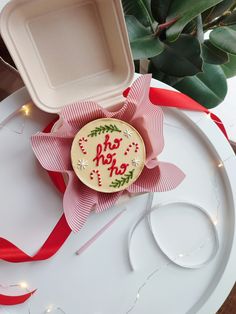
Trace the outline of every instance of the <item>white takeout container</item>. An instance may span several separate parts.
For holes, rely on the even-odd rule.
[[[123,100],[122,92],[129,86],[133,78],[134,70],[127,32],[120,0],[13,0],[3,8],[0,22],[1,34],[35,104],[41,109],[47,112],[58,113],[64,105],[83,100],[94,100],[104,107],[119,105]]]

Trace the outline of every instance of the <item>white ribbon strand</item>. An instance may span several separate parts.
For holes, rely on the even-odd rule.
[[[219,240],[215,222],[208,213],[203,207],[197,204],[187,201],[181,200],[166,202],[161,203],[152,207],[153,193],[149,193],[148,199],[145,212],[141,216],[134,224],[131,228],[128,237],[128,257],[131,270],[134,271],[135,269],[133,260],[131,254],[131,243],[133,235],[136,229],[141,222],[146,218],[148,222],[149,229],[156,245],[165,257],[172,263],[176,265],[184,268],[193,269],[198,269],[204,267],[214,259],[219,249]],[[202,243],[197,248],[190,252],[185,254],[180,254],[174,258],[170,257],[163,247],[161,245],[157,239],[155,235],[152,220],[152,213],[162,208],[171,205],[187,205],[190,207],[192,207],[201,212],[211,225],[214,235],[214,247],[209,257],[205,261],[191,265],[188,265],[183,262],[183,257],[191,255],[198,250],[204,247],[208,239],[205,239],[204,243]]]

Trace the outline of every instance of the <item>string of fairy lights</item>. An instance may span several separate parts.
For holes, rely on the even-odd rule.
[[[0,122],[0,130],[4,128],[9,122],[18,116],[22,116],[26,118],[30,116],[32,111],[32,103],[29,102],[18,109],[17,109],[14,111]],[[24,127],[24,123],[22,123],[21,128],[22,129],[15,131],[17,130],[13,131],[19,134],[22,134],[23,132]]]
[[[32,110],[33,104],[29,102],[30,103],[25,104],[20,108],[14,111],[0,122],[0,129],[4,128],[11,120],[20,115],[22,115],[25,117],[30,117]],[[5,285],[0,284],[0,288],[1,288],[8,291],[14,288],[18,288],[22,290],[24,292],[30,293],[30,291],[29,286],[27,282],[22,282],[18,283]],[[44,313],[53,313],[51,314],[61,313],[66,314],[66,312],[60,307],[54,305],[50,305],[45,308]],[[27,310],[28,314],[31,314],[31,303],[29,300],[27,304],[28,306]],[[20,133],[22,132],[18,132],[16,133]]]
[[[162,271],[168,268],[169,265],[178,264],[179,266],[179,259],[182,259],[187,256],[191,256],[205,247],[209,240],[213,240],[205,235],[197,246],[193,247],[189,252],[181,252],[171,259],[169,257],[167,262],[160,266],[158,266],[148,274],[144,280],[137,289],[133,302],[125,313],[128,314],[134,311],[139,301],[146,286]],[[213,192],[216,203],[216,210],[214,215],[207,214],[207,218],[211,221],[217,236],[217,230],[216,228],[219,223],[219,210],[221,206],[221,201],[219,197],[217,178],[218,173],[215,169],[219,169],[223,168],[226,161],[233,157],[231,156],[218,162],[214,170],[214,179],[212,181]],[[131,227],[128,239],[128,255],[131,269],[133,272],[135,268],[131,256],[131,240],[134,231],[138,225],[144,218],[148,218],[149,227],[152,232],[151,215],[153,199],[153,193],[149,193],[145,214]],[[115,221],[125,212],[127,208],[125,208],[113,218],[104,226],[77,251],[76,250],[76,255],[80,255],[84,250],[89,248],[104,232],[110,228]],[[20,114],[22,114],[26,117],[30,117],[32,110],[32,103],[27,103],[12,113],[0,122],[0,130],[4,127],[15,117]],[[10,290],[14,288],[18,288],[29,293],[30,291],[29,286],[27,282],[21,282],[16,284],[2,285],[0,283],[0,288],[7,290]],[[54,314],[58,313],[67,314],[61,307],[51,304],[45,308],[43,314],[50,313]],[[31,303],[30,299],[27,303],[27,313],[32,314],[31,309]],[[182,129],[180,127],[168,122],[163,122],[168,126]],[[210,262],[216,255],[218,249],[216,244],[215,254],[206,262]],[[205,116],[209,119],[211,119],[211,112]],[[204,262],[201,266],[207,265]],[[191,202],[187,204],[191,206]],[[195,209],[199,209],[197,205]],[[218,241],[218,236],[215,240]],[[161,247],[156,243],[159,248]]]
[[[211,239],[209,236],[205,235],[202,238],[199,244],[191,249],[189,252],[182,253],[178,253],[174,258],[168,260],[167,262],[160,266],[158,266],[148,274],[144,280],[139,286],[133,301],[131,305],[125,313],[128,314],[134,311],[140,300],[142,293],[147,286],[155,278],[163,271],[171,265],[176,264],[181,266],[178,261],[183,258],[192,255],[197,253],[195,252],[201,251]],[[221,201],[219,197],[217,179],[217,173],[214,169],[214,175],[211,181],[212,185],[213,195],[216,201],[215,211],[214,215],[208,217],[211,219],[212,223],[215,227],[219,224],[219,212],[221,205]],[[134,266],[131,257],[130,252],[131,240],[133,231],[131,228],[130,233],[128,240],[128,249],[129,263],[132,271],[134,270]],[[218,250],[218,242],[215,247],[215,254],[212,254],[210,258],[206,261],[207,263],[202,263],[202,267],[206,265],[211,261],[212,261],[216,254]],[[149,195],[149,200],[147,204],[146,211],[150,210],[150,203],[152,203],[153,197],[152,195]],[[223,163],[231,157],[229,157],[222,161],[217,164],[217,168],[223,168]],[[137,228],[136,227],[142,219],[139,220],[135,224],[133,229]]]
[[[200,240],[200,245],[196,247],[192,250],[190,252],[177,254],[176,257],[171,260],[169,258],[168,262],[156,268],[151,272],[147,276],[137,289],[137,291],[134,300],[129,308],[126,312],[126,314],[133,312],[141,298],[141,293],[150,282],[152,280],[163,270],[164,270],[174,263],[175,264],[180,264],[176,261],[185,257],[186,256],[190,256],[196,252],[202,250],[211,239],[205,235],[201,241]],[[224,167],[224,163],[230,159],[234,157],[232,155],[220,161],[214,166],[213,173],[214,171],[213,180],[211,180],[211,184],[215,201],[216,201],[215,212],[216,213],[208,217],[211,218],[212,223],[216,228],[219,224],[219,210],[221,206],[221,201],[219,195],[217,179],[218,173],[219,170]],[[128,243],[128,250],[130,266],[133,271],[134,267],[130,258],[130,243]],[[165,124],[170,127],[177,128],[181,130],[182,128],[178,126],[168,122],[163,124]],[[211,113],[206,114],[207,119],[212,119]],[[208,260],[209,263],[213,259],[215,254]],[[200,122],[201,118],[198,122]]]
[[[27,282],[21,282],[19,283],[4,285],[0,284],[0,288],[1,288],[8,291],[12,289],[13,288],[18,288],[23,292],[31,293],[30,292],[29,286]],[[50,313],[54,314],[59,313],[66,314],[66,313],[62,308],[52,304],[50,304],[50,305],[46,307],[43,313],[46,314],[46,313]],[[32,314],[31,307],[31,303],[32,302],[28,301],[27,306],[27,312],[28,314]],[[0,309],[2,308],[4,307],[0,307]],[[8,313],[10,314],[10,312],[6,312]],[[5,306],[4,309],[5,311]]]

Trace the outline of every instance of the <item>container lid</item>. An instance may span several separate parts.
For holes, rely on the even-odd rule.
[[[102,107],[109,107],[122,102],[122,91],[129,86],[133,78],[134,71],[131,52],[123,14],[121,0],[14,0],[5,6],[1,14],[1,34],[35,104],[44,111],[55,113],[59,112],[64,105],[87,99],[97,101]]]

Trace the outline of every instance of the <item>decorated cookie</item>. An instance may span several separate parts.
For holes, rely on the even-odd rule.
[[[117,119],[103,118],[91,122],[85,125],[77,134],[74,139],[71,150],[71,157],[73,169],[78,177],[84,184],[93,189],[102,192],[110,193],[120,191],[125,189],[133,183],[140,175],[144,166],[146,156],[144,143],[142,138],[135,128],[127,123]]]

